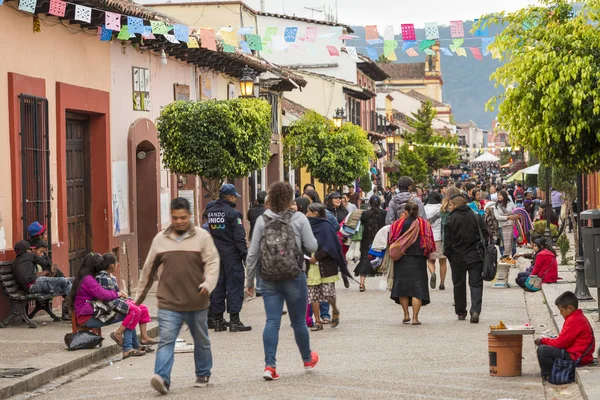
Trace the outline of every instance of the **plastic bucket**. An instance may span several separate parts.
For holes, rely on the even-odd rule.
[[[510,264],[498,263],[497,267],[497,271],[494,279],[491,286],[493,288],[507,288],[509,279],[510,271]]]
[[[489,361],[490,376],[508,377],[521,376],[522,372],[522,349],[523,335],[508,335],[496,336],[488,333]]]

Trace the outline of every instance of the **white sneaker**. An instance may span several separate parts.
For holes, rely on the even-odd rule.
[[[156,374],[151,378],[151,383],[152,387],[162,395],[164,395],[168,394],[169,388],[169,387],[165,381],[160,375]]]

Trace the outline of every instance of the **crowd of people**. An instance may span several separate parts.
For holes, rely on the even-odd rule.
[[[185,321],[194,340],[194,356],[197,387],[207,387],[213,366],[208,330],[238,332],[252,330],[240,320],[245,295],[263,297],[266,318],[263,337],[265,359],[264,380],[277,380],[277,349],[282,316],[288,313],[305,371],[313,371],[320,358],[311,346],[309,331],[320,332],[329,324],[334,329],[340,325],[342,312],[336,291],[336,282],[341,279],[346,289],[357,276],[359,292],[365,292],[368,277],[386,275],[391,300],[402,306],[404,324],[421,326],[421,308],[431,303],[430,289],[444,290],[449,266],[453,285],[454,311],[458,319],[478,323],[482,309],[483,287],[483,245],[496,244],[505,258],[515,256],[517,242],[532,243],[531,267],[518,275],[516,282],[526,290],[533,290],[527,283],[532,276],[539,276],[545,285],[559,280],[555,251],[544,239],[530,234],[531,217],[537,218],[528,208],[529,192],[518,185],[513,189],[469,181],[426,189],[418,188],[410,177],[401,177],[396,186],[374,194],[362,206],[360,194],[351,186],[346,193],[330,192],[323,203],[313,185],[307,184],[300,193],[284,182],[276,182],[265,192],[258,192],[257,200],[248,213],[250,228],[248,245],[241,214],[236,208],[236,201],[240,196],[232,184],[221,186],[219,199],[208,204],[203,213],[206,222],[202,228],[193,225],[188,201],[179,197],[171,202],[171,226],[154,238],[142,271],[135,298],[120,290],[115,278],[116,258],[112,253],[87,255],[73,280],[60,276],[44,251],[44,226],[36,223],[30,227],[31,242],[21,241],[14,246],[18,256],[13,268],[19,287],[29,293],[63,293],[69,306],[63,309],[63,319],[73,310],[78,326],[96,328],[120,322],[120,326],[109,336],[123,347],[123,357],[142,356],[153,351],[154,340],[147,335],[146,325],[151,319],[144,301],[154,281],[160,276],[157,294],[160,332],[152,387],[162,394],[169,393],[175,342]],[[566,357],[546,348],[552,345],[572,355],[569,346],[576,346],[571,342],[541,341],[539,354],[543,372],[549,357]],[[575,320],[577,305],[567,295],[557,304],[565,317]],[[541,204],[539,218],[547,218],[554,209]],[[138,325],[141,332],[141,341],[135,333]],[[470,307],[467,298],[467,284],[470,289]]]

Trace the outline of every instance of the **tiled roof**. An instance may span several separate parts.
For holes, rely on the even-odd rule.
[[[284,97],[282,100],[282,108],[285,114],[286,113],[290,113],[295,115],[299,117],[303,116],[308,110],[308,109],[299,104],[292,101]]]
[[[391,80],[416,79],[425,79],[425,63],[423,62],[421,63],[378,63],[378,66],[385,72],[389,75]]]
[[[422,102],[425,102],[430,101],[434,107],[442,107],[446,106],[446,105],[432,98],[414,90],[412,90],[406,93],[407,95],[416,99]]]

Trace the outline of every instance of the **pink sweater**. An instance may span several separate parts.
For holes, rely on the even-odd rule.
[[[89,315],[93,315],[93,308],[90,302],[94,300],[109,301],[116,299],[119,294],[115,291],[107,290],[101,287],[92,275],[87,275],[82,280],[75,297],[74,304],[75,314],[77,317]]]

